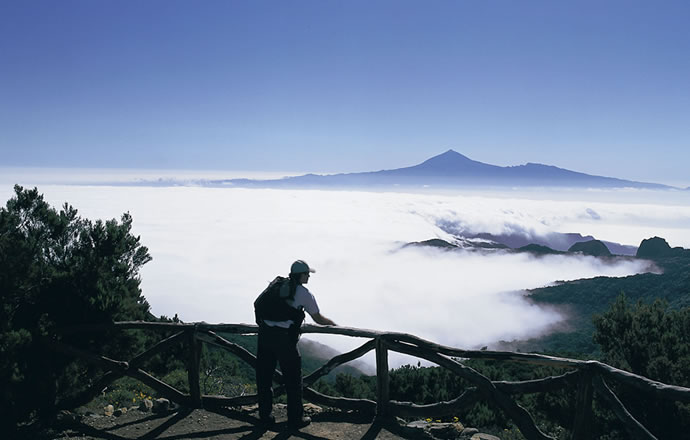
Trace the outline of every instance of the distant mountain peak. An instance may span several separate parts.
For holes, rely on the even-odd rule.
[[[466,156],[452,149],[448,149],[448,150],[442,153],[427,160],[427,161],[435,159],[452,160],[456,160],[460,159],[467,160],[471,160]]]
[[[465,169],[469,167],[487,165],[480,162],[475,161],[452,149],[450,149],[442,153],[430,158],[420,164],[410,168],[428,169],[432,168],[444,171]]]
[[[451,148],[452,149],[449,149],[443,153],[442,153],[438,156],[447,155],[459,155],[465,157],[465,156],[460,153],[456,151]]]

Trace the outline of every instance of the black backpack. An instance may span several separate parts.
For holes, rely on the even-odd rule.
[[[287,304],[287,300],[293,299],[294,295],[285,297],[281,297],[280,293],[283,286],[289,283],[289,279],[278,275],[274,280],[270,282],[266,289],[262,292],[254,302],[255,316],[258,325],[264,325],[264,320],[277,321],[281,321],[292,320],[296,327],[300,327],[305,317],[305,315],[302,307],[297,309]]]

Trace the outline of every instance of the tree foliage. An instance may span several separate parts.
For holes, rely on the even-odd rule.
[[[593,339],[602,347],[605,362],[618,367],[662,382],[684,386],[690,386],[690,308],[676,310],[668,309],[666,301],[658,300],[651,304],[638,303],[634,305],[628,303],[626,297],[623,293],[606,313],[595,318],[596,332]]]
[[[149,305],[141,294],[139,269],[151,259],[148,251],[131,232],[132,218],[127,212],[119,220],[93,221],[80,217],[76,209],[66,203],[59,211],[50,206],[36,188],[30,190],[15,185],[15,194],[0,211],[0,379],[3,385],[0,397],[0,409],[3,421],[11,427],[41,411],[50,412],[58,395],[77,391],[85,385],[93,369],[71,359],[54,354],[46,349],[46,341],[58,337],[59,329],[73,325],[149,318]],[[114,355],[128,353],[142,341],[134,334],[115,336],[105,333],[65,336],[71,345],[108,351]]]
[[[668,384],[690,387],[690,308],[671,309],[665,301],[657,300],[651,304],[646,304],[640,301],[632,305],[622,293],[607,312],[595,318],[596,331],[593,339],[601,345],[604,361],[613,366]],[[643,396],[637,391],[621,387],[617,392],[631,412],[655,433],[660,438],[680,438],[690,430],[690,406],[672,402],[665,402]]]
[[[650,304],[659,299],[666,301],[670,309],[681,309],[690,307],[690,251],[674,247],[671,254],[653,258],[654,271],[659,273],[643,273],[625,277],[599,277],[565,282],[552,286],[531,290],[528,298],[539,303],[558,308],[567,316],[567,329],[549,334],[543,337],[527,341],[517,341],[506,345],[511,349],[568,354],[578,353],[592,357],[597,357],[601,354],[598,346],[592,339],[595,330],[592,320],[593,316],[605,313],[621,293],[625,292],[627,298],[634,302],[639,301]]]

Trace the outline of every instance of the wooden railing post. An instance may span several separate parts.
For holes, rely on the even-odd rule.
[[[376,348],[375,346],[376,356],[377,388],[377,397],[376,416],[379,418],[388,417],[389,397],[389,378],[388,355],[388,351],[385,342],[380,338],[376,338]]]
[[[591,438],[593,417],[592,403],[593,391],[592,379],[593,375],[592,369],[588,367],[584,367],[579,370],[580,377],[577,391],[575,417],[572,434],[572,440],[587,440]]]
[[[202,406],[202,400],[200,386],[200,376],[199,372],[200,368],[201,346],[201,342],[196,337],[196,329],[188,330],[189,352],[188,379],[190,391],[191,403],[192,407],[201,408]]]

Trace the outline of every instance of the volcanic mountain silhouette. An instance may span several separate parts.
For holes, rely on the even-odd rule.
[[[488,164],[473,160],[451,149],[416,165],[402,168],[369,172],[330,174],[323,175],[309,174],[273,180],[232,179],[212,182],[215,183],[257,187],[326,187],[424,187],[428,186],[441,187],[473,186],[492,187],[570,187],[671,189],[672,187],[660,184],[633,181],[581,173],[548,165],[529,163],[522,165],[505,167]]]

